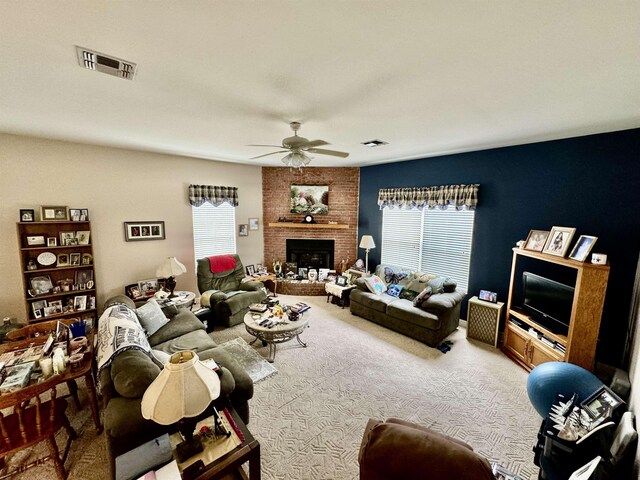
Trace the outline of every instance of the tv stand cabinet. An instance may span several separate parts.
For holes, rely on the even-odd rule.
[[[507,305],[507,318],[502,349],[505,354],[529,371],[539,364],[549,361],[562,361],[575,364],[589,370],[593,370],[597,343],[610,266],[606,265],[599,265],[571,260],[565,258],[517,248],[513,249],[512,267]],[[513,305],[513,294],[516,277],[518,259],[523,256],[528,257],[578,270],[569,327],[567,335],[556,334],[535,322],[533,318]]]

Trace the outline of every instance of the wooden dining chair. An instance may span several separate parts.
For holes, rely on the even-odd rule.
[[[4,343],[21,342],[27,345],[29,340],[34,340],[41,339],[43,342],[51,333],[55,334],[58,322],[59,321],[68,326],[79,319],[75,318],[65,319],[45,321],[27,325],[18,329],[8,332],[5,336]],[[68,380],[67,384],[70,394],[74,401],[75,406],[78,410],[81,408],[78,393],[78,387],[75,380]]]
[[[76,438],[76,434],[70,424],[65,412],[67,405],[66,399],[57,397],[55,380],[31,386],[13,393],[2,394],[15,397],[15,402],[12,413],[5,416],[0,411],[0,457],[3,461],[8,456],[44,441],[47,443],[49,455],[33,461],[6,474],[2,478],[10,477],[49,460],[53,461],[57,476],[61,480],[66,480],[67,474],[64,465],[72,440]],[[65,447],[61,455],[54,436],[61,428],[65,429],[68,437]]]

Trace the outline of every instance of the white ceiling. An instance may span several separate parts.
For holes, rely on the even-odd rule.
[[[435,0],[209,1],[0,0],[0,131],[88,143],[275,166],[283,154],[251,162],[248,158],[271,151],[246,144],[277,144],[290,134],[289,121],[302,121],[301,136],[329,141],[332,149],[351,152],[349,159],[316,156],[311,165],[363,165],[640,127],[640,2],[589,0],[519,1]],[[78,67],[75,44],[138,63],[135,81],[127,81]],[[372,149],[360,144],[373,138],[388,141],[389,145]]]

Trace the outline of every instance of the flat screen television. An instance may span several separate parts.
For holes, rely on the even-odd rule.
[[[524,298],[523,305],[524,310],[533,317],[533,320],[554,333],[566,335],[568,332],[571,315],[574,293],[574,288],[552,280],[539,276],[529,272],[523,272],[523,294]]]

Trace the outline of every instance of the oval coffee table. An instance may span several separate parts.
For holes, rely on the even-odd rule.
[[[257,324],[270,314],[262,314],[256,321],[253,317],[255,313],[249,312],[244,317],[245,327],[248,333],[256,337],[250,344],[252,345],[255,341],[260,340],[265,344],[269,344],[269,357],[266,359],[272,364],[275,358],[277,344],[289,341],[295,337],[298,342],[303,348],[308,345],[300,339],[299,335],[303,333],[304,329],[308,327],[309,321],[304,315],[300,315],[298,321],[290,321],[285,313],[279,321],[279,323],[271,328],[267,328]],[[272,320],[277,318],[273,316]]]

